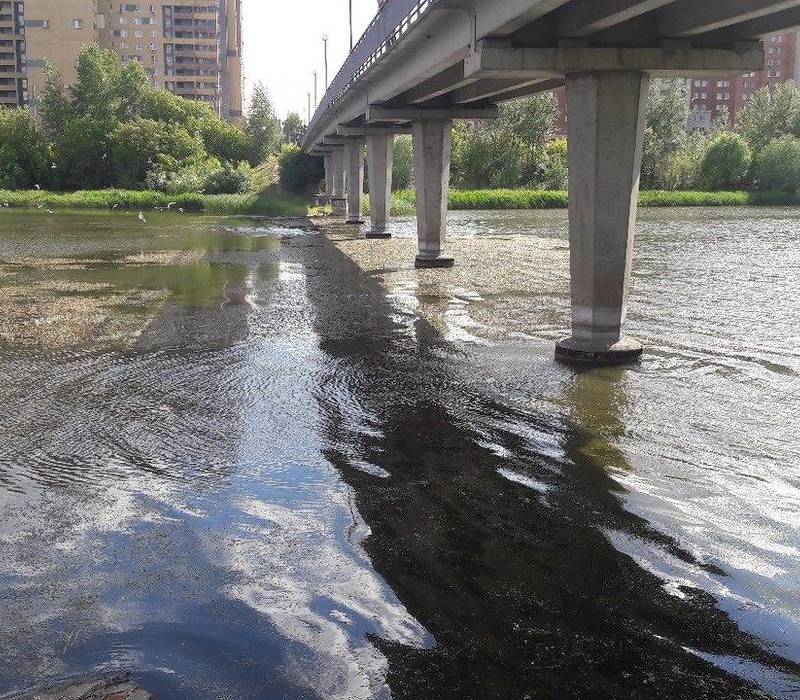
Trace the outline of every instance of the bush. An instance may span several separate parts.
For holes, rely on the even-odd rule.
[[[545,154],[543,176],[542,178],[545,189],[550,190],[560,190],[567,189],[568,183],[568,146],[566,138],[559,138],[548,143],[544,150]]]
[[[394,146],[394,162],[392,184],[392,190],[405,190],[412,186],[413,182],[413,164],[414,162],[412,140],[410,135],[400,135],[395,139]]]
[[[746,178],[752,161],[752,152],[746,141],[740,135],[724,131],[711,141],[706,148],[699,170],[698,183],[701,187],[710,190],[728,190],[735,189],[742,185]]]
[[[279,159],[280,183],[286,191],[298,194],[305,194],[318,189],[324,177],[324,163],[322,158],[311,156],[302,151],[297,146],[285,145],[282,149]]]
[[[757,157],[755,171],[759,190],[766,191],[772,190],[793,193],[800,191],[800,139],[793,136],[784,136],[770,142]]]
[[[251,166],[245,161],[234,167],[231,163],[224,163],[218,168],[209,172],[206,176],[203,191],[208,194],[234,194],[245,193],[251,190],[251,186],[254,176],[254,172]]]
[[[0,188],[31,188],[36,185],[47,186],[51,178],[49,150],[46,142],[30,112],[22,109],[11,110],[0,106]]]

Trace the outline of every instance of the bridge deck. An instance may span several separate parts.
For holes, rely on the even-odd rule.
[[[375,17],[328,88],[308,128],[304,144],[309,149],[322,143],[323,137],[336,135],[339,125],[363,124],[369,105],[439,107],[488,105],[561,86],[567,72],[588,67],[561,58],[558,50],[578,47],[677,50],[720,49],[742,52],[753,48],[745,42],[800,25],[800,0],[570,0],[389,0]],[[551,49],[535,55],[539,60],[510,75],[508,60],[492,65],[482,65],[475,55],[501,57],[502,49]],[[728,73],[746,72],[747,60],[704,65],[700,59],[679,66],[655,64],[648,71],[690,74],[695,63],[697,71]]]

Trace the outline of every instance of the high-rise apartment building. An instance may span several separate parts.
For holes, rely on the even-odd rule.
[[[242,117],[241,0],[156,0],[152,2],[120,2],[113,0],[27,0],[16,2],[0,0],[0,88],[5,88],[4,79],[16,79],[13,91],[0,89],[0,99],[7,104],[34,104],[42,90],[44,64],[46,60],[58,67],[67,83],[75,79],[74,63],[82,45],[96,43],[117,53],[123,62],[139,61],[146,70],[154,87],[163,88],[189,99],[206,102],[223,118],[234,120]]]
[[[28,99],[28,86],[25,68],[24,6],[23,2],[4,0],[0,0],[0,105],[15,107],[25,104]]]

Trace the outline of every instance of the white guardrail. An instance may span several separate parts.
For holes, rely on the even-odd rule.
[[[358,41],[326,91],[325,95],[316,110],[306,132],[309,133],[320,117],[330,111],[344,95],[364,74],[384,57],[391,49],[439,0],[390,0],[380,10]]]

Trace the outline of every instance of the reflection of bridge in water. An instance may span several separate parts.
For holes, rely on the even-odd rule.
[[[450,267],[454,262],[445,249],[452,120],[457,119],[489,119],[497,114],[497,103],[566,85],[570,168],[570,236],[572,296],[572,335],[557,344],[556,357],[569,362],[615,363],[639,358],[641,344],[622,334],[631,264],[644,127],[644,112],[649,76],[727,75],[763,69],[764,56],[759,37],[800,25],[800,0],[565,0],[388,0],[364,34],[327,91],[306,132],[304,146],[311,152],[325,157],[327,187],[336,217],[360,224],[365,145],[369,164],[371,227],[368,237],[384,237],[389,216],[393,134],[413,132],[419,249],[417,267]]]

